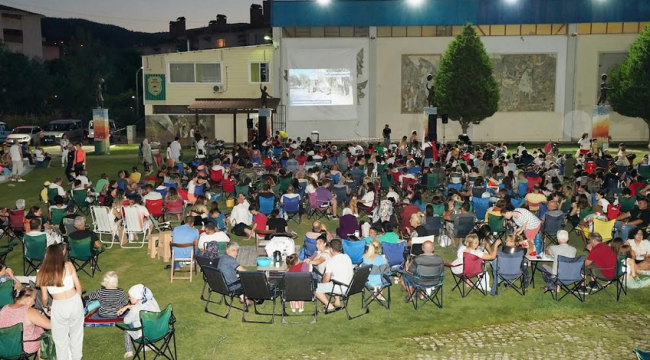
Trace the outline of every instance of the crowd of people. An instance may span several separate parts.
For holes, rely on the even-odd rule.
[[[169,143],[163,155],[155,138],[145,139],[139,148],[144,174],[136,166],[110,176],[104,172],[93,184],[87,176],[84,149],[66,148],[68,186],[60,176],[45,184],[42,199],[49,211],[33,205],[25,214],[25,235],[47,234],[48,249],[35,284],[43,289],[42,304],[48,304],[48,294],[53,300],[51,307],[44,306],[46,317],[33,310],[35,292],[22,287],[11,270],[0,264],[0,281],[14,281],[17,292],[16,303],[0,311],[0,327],[22,322],[34,339],[50,328],[59,359],[80,359],[82,352],[84,305],[80,281],[72,264],[66,261],[66,242],[92,237],[94,249],[103,248],[100,239],[86,227],[85,218],[78,213],[73,191],[84,191],[87,204],[108,207],[110,219],[118,226],[127,205],[136,207],[141,227],[154,230],[159,207],[182,223],[172,230],[173,243],[188,246],[174,249],[178,258],[189,257],[193,248],[198,255],[218,259],[218,267],[232,292],[242,289],[237,273],[246,269],[238,261],[239,246],[250,241],[255,247],[279,234],[293,238],[302,237],[315,242],[317,250],[306,258],[290,254],[286,257],[289,272],[314,272],[319,282],[314,296],[325,305],[322,312],[334,312],[342,306],[340,296],[330,303],[328,294],[341,294],[345,291],[334,283],[349,284],[356,271],[350,256],[343,251],[343,240],[365,242],[364,265],[386,266],[381,244],[412,243],[413,239],[435,236],[422,242],[422,254],[407,258],[398,281],[413,300],[417,276],[442,267],[443,260],[435,251],[436,246],[457,246],[457,257],[451,264],[454,274],[461,270],[466,252],[494,265],[500,253],[524,252],[529,257],[546,255],[554,261],[540,270],[546,282],[545,290],[554,290],[558,256],[574,257],[588,250],[586,265],[611,277],[620,256],[628,264],[627,285],[630,289],[650,286],[648,278],[638,276],[650,270],[650,242],[645,239],[650,217],[648,206],[648,156],[636,163],[621,144],[615,157],[583,137],[575,154],[560,154],[552,142],[539,149],[527,149],[523,143],[510,152],[505,144],[472,145],[466,137],[454,143],[438,144],[426,137],[422,143],[416,131],[397,142],[390,142],[392,130],[386,125],[383,142],[338,144],[289,137],[284,131],[258,145],[254,143],[237,144],[232,151],[208,151],[207,138],[198,136],[192,143],[192,155],[184,154],[179,138]],[[151,291],[142,284],[132,286],[127,295],[118,288],[116,273],[107,272],[100,290],[91,293],[85,300],[99,302],[99,316],[123,317],[126,322],[137,323],[140,310],[160,311]],[[562,226],[550,235],[558,240],[556,246],[543,246],[548,223],[559,217]],[[289,219],[293,216],[310,217],[311,230],[300,235]],[[385,299],[381,287],[386,278],[374,273],[367,281],[378,299]],[[68,234],[62,219],[53,220],[54,209],[60,210],[73,225]],[[126,332],[126,357],[133,356],[130,339],[140,336],[137,332]],[[582,246],[569,245],[569,230],[581,236]],[[9,208],[0,210],[3,231],[9,225]],[[613,222],[611,233],[598,233],[600,223]],[[588,295],[596,285],[586,277],[582,291]],[[496,280],[482,285],[494,293],[498,284]],[[291,310],[302,312],[305,304],[291,303]],[[14,210],[25,211],[25,202],[18,200]],[[503,239],[497,237],[495,226],[503,229]],[[108,242],[132,241],[115,238]]]

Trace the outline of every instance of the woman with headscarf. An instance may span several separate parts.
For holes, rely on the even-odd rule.
[[[342,213],[343,215],[339,219],[339,226],[336,231],[337,235],[342,239],[348,239],[350,236],[355,234],[355,231],[360,231],[360,227],[356,216],[355,216],[350,208],[344,208]]]
[[[124,323],[134,328],[140,327],[142,325],[140,321],[140,311],[160,312],[160,308],[153,295],[150,289],[140,283],[131,287],[128,292],[129,300],[131,304],[123,307],[116,313],[120,316],[129,310],[128,314],[124,318]],[[133,356],[133,343],[131,339],[139,339],[142,335],[140,330],[136,331],[129,331],[125,332],[125,358],[129,358]]]
[[[151,145],[149,144],[149,140],[145,138],[142,142],[142,148],[143,162],[145,170],[146,172],[147,170],[147,175],[151,173],[152,172],[151,167],[151,166],[155,164],[153,158]]]

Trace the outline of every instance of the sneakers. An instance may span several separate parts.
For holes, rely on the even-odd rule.
[[[587,287],[583,286],[581,286],[577,291],[579,294],[584,295],[588,295],[592,292]]]
[[[14,182],[17,180],[15,178],[11,178],[11,181]]]
[[[590,282],[586,285],[586,288],[589,290],[597,290],[598,288],[596,281],[595,280]]]
[[[126,352],[124,355],[124,357],[125,359],[132,358],[134,355],[132,351],[128,351],[130,352]]]
[[[18,182],[26,182],[26,180],[21,178],[16,181]]]

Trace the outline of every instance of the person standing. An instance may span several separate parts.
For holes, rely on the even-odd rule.
[[[49,294],[54,299],[51,308],[45,306],[45,312],[50,316],[51,322],[52,336],[55,346],[58,360],[80,360],[83,356],[83,343],[84,333],[83,329],[84,317],[84,308],[81,297],[82,288],[74,267],[71,262],[65,260],[65,256],[61,246],[53,245],[47,248],[45,258],[38,273],[36,284],[42,291],[42,303],[47,304]]]
[[[383,134],[384,145],[387,147],[390,145],[391,139],[391,134],[392,130],[390,128],[388,124],[386,124],[385,127],[382,132]]]
[[[74,169],[76,175],[80,175],[82,171],[86,170],[86,153],[84,149],[83,151],[82,144],[78,141],[75,145]]]
[[[195,134],[195,126],[193,125],[190,130],[189,135],[189,136],[191,140],[191,149],[193,149],[196,143]]]
[[[12,176],[11,181],[26,182],[22,177],[23,169],[24,165],[22,151],[21,146],[16,142],[10,147],[10,153],[12,164]]]
[[[174,163],[180,162],[179,158],[180,159],[182,147],[177,136],[174,140],[171,144],[170,147],[171,153],[171,157]],[[193,136],[192,139],[194,139]]]
[[[61,138],[60,142],[61,156],[61,161],[62,167],[65,167],[67,163],[68,149],[69,144],[70,146],[70,141],[68,140],[67,135],[68,134],[64,133]]]

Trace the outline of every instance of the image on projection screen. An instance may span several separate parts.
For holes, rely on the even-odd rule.
[[[353,105],[354,101],[353,83],[350,69],[289,69],[289,97],[291,106],[330,106]]]

